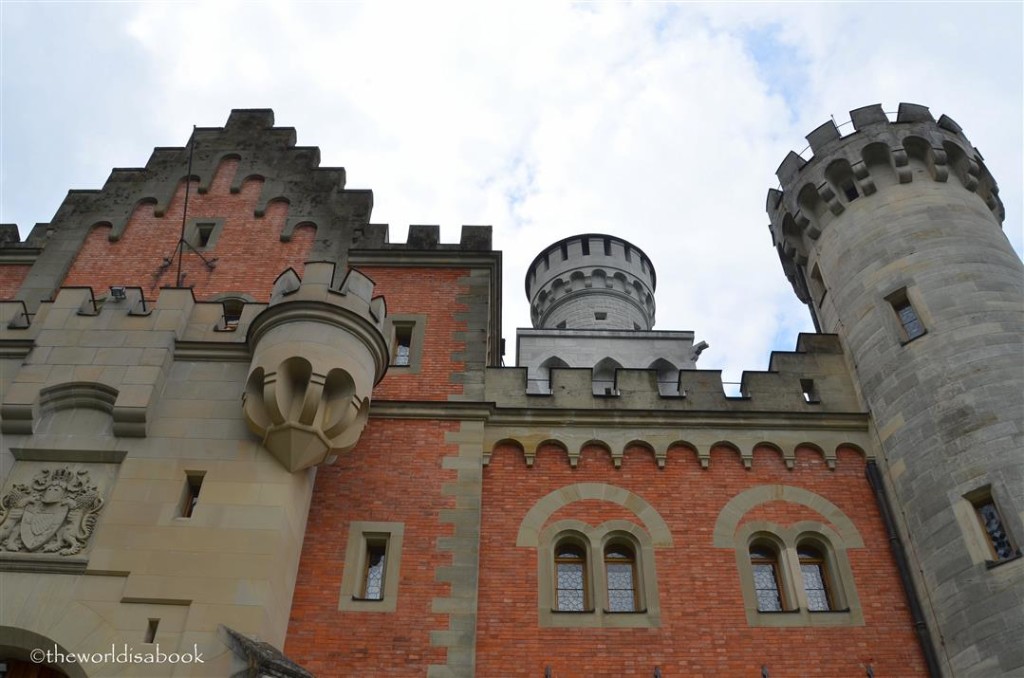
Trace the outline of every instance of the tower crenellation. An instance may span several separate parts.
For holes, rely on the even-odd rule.
[[[806,160],[791,150],[776,172],[781,189],[769,189],[766,208],[771,218],[772,235],[786,274],[800,299],[808,304],[811,295],[807,281],[797,274],[797,268],[806,265],[824,228],[843,214],[854,201],[875,195],[881,187],[927,180],[940,184],[954,182],[966,190],[977,194],[1000,224],[1005,214],[996,183],[985,166],[981,155],[966,138],[961,127],[950,117],[943,115],[936,122],[927,107],[901,102],[894,122],[890,122],[881,105],[866,106],[849,112],[854,133],[842,136],[834,121],[825,122],[806,137],[814,157]]]

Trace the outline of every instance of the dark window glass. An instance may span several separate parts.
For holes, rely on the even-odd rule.
[[[186,482],[185,495],[181,510],[181,517],[190,518],[192,515],[197,504],[201,488],[205,473],[198,472],[192,473],[186,473]]]
[[[908,300],[903,299],[894,303],[894,307],[906,335],[906,340],[910,341],[924,334],[925,330],[923,325],[915,310]]]
[[[986,498],[975,505],[976,512],[983,528],[987,534],[991,548],[996,560],[1004,560],[1014,556],[1015,552],[996,506],[990,498]]]

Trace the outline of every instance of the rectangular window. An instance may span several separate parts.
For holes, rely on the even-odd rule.
[[[361,600],[383,600],[386,559],[387,553],[387,536],[382,536],[366,537],[364,569],[361,588],[362,593]]]
[[[148,622],[146,632],[144,638],[144,643],[154,643],[160,619],[149,619]]]
[[[215,224],[211,223],[199,223],[197,226],[197,246],[202,248],[208,245],[212,236]]]
[[[413,330],[413,325],[409,324],[396,324],[395,327],[392,365],[399,366],[410,366],[410,361]]]
[[[180,511],[180,516],[184,518],[191,518],[197,504],[205,474],[205,471],[186,471],[186,485]]]
[[[999,511],[989,491],[976,495],[971,501],[980,525],[985,534],[992,559],[997,562],[1010,559],[1016,556],[1017,552],[1010,539]]]
[[[819,266],[815,265],[812,270],[808,281],[811,295],[816,304],[820,308],[827,292]]]
[[[813,379],[801,379],[800,382],[805,402],[809,404],[817,404],[821,402],[817,392]]]
[[[185,232],[185,242],[190,246],[198,250],[206,250],[211,248],[215,245],[223,226],[223,219],[207,219],[193,221],[187,225]]]
[[[895,313],[899,323],[901,339],[904,343],[909,342],[925,334],[926,330],[917,311],[907,295],[907,290],[904,288],[891,294],[886,298]]]
[[[396,610],[404,523],[365,521],[353,521],[349,528],[338,608],[344,611],[391,612]]]

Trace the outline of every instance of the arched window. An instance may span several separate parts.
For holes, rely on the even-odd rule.
[[[581,546],[571,542],[561,542],[555,552],[556,594],[556,610],[566,612],[584,612],[589,610],[589,598],[587,590],[587,573],[586,550]]]
[[[807,598],[809,610],[813,612],[829,611],[834,609],[833,601],[825,559],[821,550],[811,545],[805,543],[798,545],[797,549],[803,585]]]
[[[605,549],[604,559],[606,573],[608,612],[635,612],[639,610],[637,591],[636,557],[633,548],[624,544],[615,543],[608,545]]]
[[[763,543],[755,543],[749,548],[758,612],[780,612],[784,610],[778,553],[773,546]]]

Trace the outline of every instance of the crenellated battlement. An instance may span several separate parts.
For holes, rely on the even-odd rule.
[[[768,372],[744,372],[739,396],[727,396],[720,370],[678,370],[678,389],[666,389],[659,381],[659,372],[654,369],[617,369],[613,384],[605,389],[595,389],[595,369],[551,367],[547,393],[537,393],[535,389],[528,389],[527,368],[492,368],[487,371],[485,381],[485,399],[494,402],[498,408],[576,409],[597,411],[650,410],[661,412],[721,412],[860,413],[855,390],[846,368],[837,336],[801,334],[795,352],[773,352]]]
[[[353,237],[352,249],[361,250],[385,250],[395,252],[426,251],[449,252],[459,251],[474,252],[492,252],[492,227],[485,225],[462,225],[461,236],[458,243],[440,243],[440,227],[436,225],[409,225],[406,243],[389,241],[389,226],[385,224],[365,224]]]
[[[869,199],[885,187],[909,184],[916,180],[930,180],[942,184],[949,183],[978,195],[1000,224],[1005,216],[995,181],[985,166],[981,155],[968,140],[957,123],[944,114],[937,122],[926,107],[901,102],[895,121],[890,121],[880,105],[865,106],[850,112],[854,133],[843,136],[833,121],[826,122],[806,136],[814,156],[807,160],[791,150],[776,172],[782,189],[769,189],[766,208],[771,220],[770,228],[786,274],[800,299],[807,304],[811,295],[797,268],[806,264],[814,243],[832,220],[845,212],[856,200]]]

